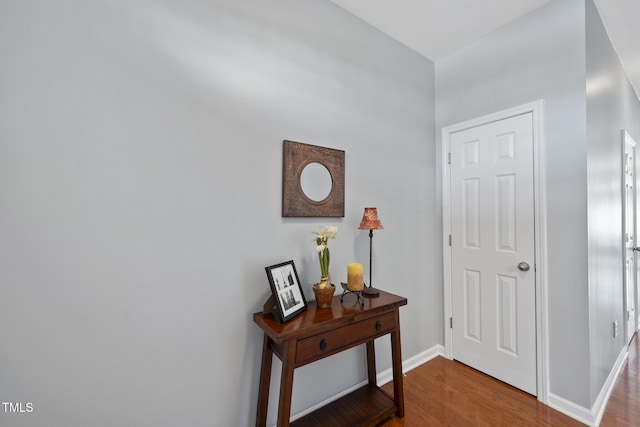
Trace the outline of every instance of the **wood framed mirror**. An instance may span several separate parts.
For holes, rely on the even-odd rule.
[[[344,217],[344,175],[345,155],[344,151],[291,141],[283,140],[283,174],[282,217]]]

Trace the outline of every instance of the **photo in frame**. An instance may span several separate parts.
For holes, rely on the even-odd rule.
[[[285,322],[307,309],[307,303],[302,290],[297,272],[293,260],[267,267],[265,269],[271,289],[277,313],[281,322]]]

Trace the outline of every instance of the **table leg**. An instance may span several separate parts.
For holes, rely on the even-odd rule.
[[[270,338],[264,333],[262,357],[259,384],[259,389],[256,422],[256,427],[265,427],[266,423],[268,407],[269,393],[273,352],[270,345]]]
[[[396,309],[395,315],[396,319],[396,328],[391,333],[392,360],[394,388],[394,397],[395,403],[398,409],[397,416],[400,418],[404,417],[404,404],[403,381],[401,347],[399,313]]]
[[[293,383],[296,346],[295,339],[293,342],[289,341],[285,342],[283,346],[283,354],[281,378],[279,402],[277,422],[277,427],[288,427],[290,423],[291,402]]]
[[[369,385],[376,386],[377,384],[376,366],[375,357],[375,349],[374,340],[366,342],[367,365],[368,379]]]

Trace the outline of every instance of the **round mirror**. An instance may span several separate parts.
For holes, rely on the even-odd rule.
[[[328,169],[323,165],[316,162],[312,162],[305,166],[301,173],[300,180],[300,185],[304,194],[311,200],[318,202],[327,198],[331,192],[332,186],[332,178]]]

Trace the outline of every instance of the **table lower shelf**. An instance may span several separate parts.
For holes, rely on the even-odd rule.
[[[321,427],[332,426],[357,427],[374,426],[393,415],[397,410],[394,400],[378,387],[370,385],[366,385],[315,411],[291,423],[291,427],[310,427],[314,426]]]

